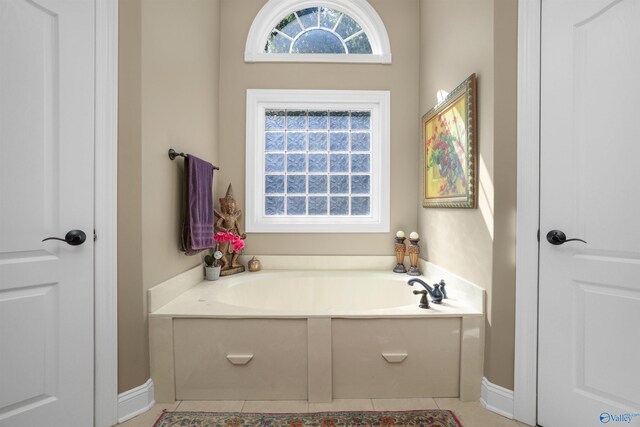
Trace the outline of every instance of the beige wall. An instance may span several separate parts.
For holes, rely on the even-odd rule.
[[[387,26],[393,53],[393,65],[357,64],[245,64],[242,57],[250,24],[266,0],[120,0],[120,10],[118,278],[119,328],[119,391],[124,391],[144,383],[149,377],[146,301],[146,289],[199,263],[200,256],[186,257],[178,251],[183,160],[169,161],[165,153],[169,147],[196,154],[222,167],[214,180],[218,199],[231,181],[240,205],[244,209],[245,99],[247,88],[377,89],[391,91],[391,233],[342,235],[332,234],[250,234],[246,252],[260,254],[393,254],[391,235],[398,229],[420,231],[426,258],[486,288],[489,295],[485,373],[491,382],[513,388],[515,197],[515,85],[516,1],[508,0],[369,0]],[[436,90],[453,88],[474,71],[478,76],[480,168],[480,210],[424,209],[419,205],[419,118],[436,103]],[[454,22],[459,31],[450,32]]]
[[[181,219],[182,159],[171,162],[166,155],[170,146],[218,164],[219,50],[220,4],[218,0],[120,0],[120,28],[121,64],[119,108],[121,117],[119,144],[120,153],[119,236],[119,364],[119,390],[123,391],[144,383],[149,377],[147,318],[146,313],[146,289],[201,263],[200,256],[187,257],[178,250]]]
[[[515,330],[515,271],[517,158],[516,153],[517,144],[516,140],[517,120],[516,110],[517,100],[517,2],[513,0],[494,0],[494,77],[495,83],[494,116],[494,217],[493,272],[492,282],[490,327],[486,339],[487,359],[485,365],[485,375],[491,382],[513,390],[513,381]]]
[[[393,255],[393,234],[400,228],[409,233],[417,228],[417,202],[415,188],[418,175],[414,160],[418,154],[418,97],[419,41],[418,0],[393,1],[387,0],[369,0],[381,17],[388,31],[393,54],[393,65],[360,64],[244,63],[244,54],[246,38],[252,21],[266,0],[222,0],[220,118],[220,161],[222,169],[218,183],[219,195],[231,181],[240,207],[244,209],[245,163],[245,119],[246,90],[250,88],[307,89],[347,89],[390,90],[391,96],[391,232],[347,235],[329,234],[263,234],[251,233],[247,240],[247,254],[298,254]]]
[[[450,91],[470,75],[476,72],[478,99],[477,113],[478,125],[476,129],[479,143],[480,179],[479,203],[484,207],[488,205],[486,217],[481,209],[425,209],[420,206],[418,217],[420,234],[425,237],[426,258],[431,261],[487,289],[491,283],[492,245],[493,222],[490,214],[493,202],[492,192],[493,138],[493,0],[420,0],[421,38],[420,90],[421,98],[420,113],[425,115],[437,102],[437,90]],[[420,195],[423,186],[421,178]],[[458,31],[451,31],[454,26]]]
[[[487,321],[485,355],[485,375],[492,382],[507,388],[513,389],[515,246],[515,140],[517,5],[516,0],[421,0],[421,55],[420,74],[421,114],[426,113],[437,101],[436,94],[438,90],[450,91],[472,73],[476,73],[478,80],[477,132],[479,148],[479,164],[478,209],[419,209],[418,221],[421,235],[425,237],[427,259],[485,288],[487,292]]]
[[[148,370],[148,359],[143,340],[147,333],[144,318],[143,294],[141,290],[142,278],[142,226],[141,117],[141,63],[140,59],[141,39],[141,0],[126,0],[119,3],[119,83],[118,106],[118,353],[119,372],[118,377],[118,387],[121,392],[143,384]]]

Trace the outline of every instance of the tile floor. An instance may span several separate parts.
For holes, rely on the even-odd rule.
[[[464,427],[526,427],[526,425],[503,417],[482,408],[478,402],[462,402],[456,398],[423,398],[419,399],[361,399],[335,400],[331,403],[308,403],[304,401],[184,401],[171,404],[157,404],[149,411],[118,426],[125,427],[152,427],[154,423],[163,410],[174,411],[244,412],[307,412],[375,410],[379,410],[446,409],[454,411]]]

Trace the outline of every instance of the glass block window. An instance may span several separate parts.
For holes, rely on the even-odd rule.
[[[371,211],[371,111],[353,110],[293,110],[267,109],[264,114],[264,169],[265,191],[264,216],[352,216],[369,215]]]
[[[277,232],[386,231],[388,227],[389,193],[389,93],[385,91],[306,91],[284,90],[249,90],[247,98],[247,230],[254,232]]]
[[[355,19],[344,13],[325,7],[312,7],[296,11],[283,18],[271,31],[264,48],[264,53],[323,54],[372,54],[372,48],[367,35]]]

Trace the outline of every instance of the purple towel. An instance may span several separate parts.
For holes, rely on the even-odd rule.
[[[186,183],[185,208],[183,215],[184,220],[182,234],[182,250],[188,255],[193,255],[205,249],[215,247],[214,232],[214,216],[212,186],[213,174],[213,165],[192,155],[188,155],[185,160],[185,179]]]

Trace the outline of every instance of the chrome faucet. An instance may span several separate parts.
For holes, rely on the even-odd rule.
[[[416,282],[421,284],[425,289],[420,291],[416,290],[412,291],[415,295],[422,294],[419,306],[420,308],[429,309],[429,302],[427,296],[428,293],[431,297],[433,303],[437,304],[441,304],[443,299],[447,298],[446,292],[444,288],[446,283],[442,279],[439,283],[435,283],[433,289],[429,284],[419,279],[415,278],[408,281],[408,285],[412,286]]]

